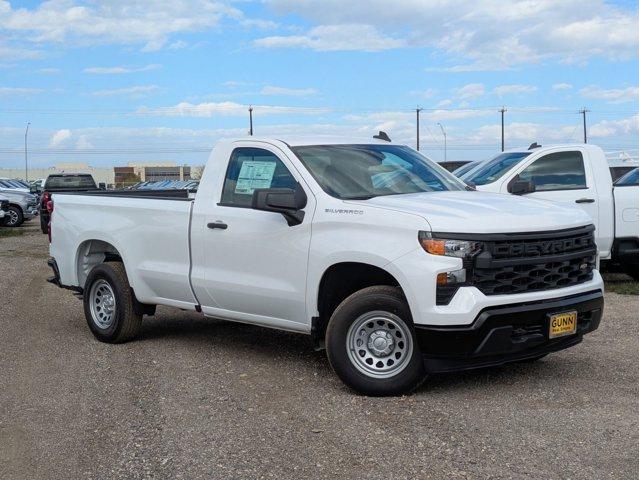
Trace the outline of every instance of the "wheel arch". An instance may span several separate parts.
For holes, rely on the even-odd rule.
[[[93,239],[88,239],[80,243],[76,251],[75,264],[75,272],[77,279],[78,286],[83,288],[90,271],[96,266],[107,261],[121,261],[126,269],[126,264],[119,250],[112,244],[105,240]]]
[[[397,277],[386,268],[372,263],[343,261],[332,264],[325,268],[319,282],[315,302],[315,309],[317,316],[313,318],[312,333],[315,339],[319,342],[323,340],[328,322],[332,314],[340,303],[352,294],[358,291],[371,286],[384,285],[398,287],[406,297],[406,292]],[[408,305],[410,310],[410,304],[407,300]]]

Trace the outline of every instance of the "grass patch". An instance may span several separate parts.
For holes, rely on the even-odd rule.
[[[7,237],[22,236],[24,233],[24,229],[20,228],[16,228],[0,227],[0,237]]]
[[[615,281],[611,282],[606,282],[606,289],[607,291],[625,295],[639,295],[639,282],[629,281]]]

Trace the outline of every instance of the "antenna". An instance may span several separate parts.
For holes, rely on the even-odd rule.
[[[391,142],[391,140],[389,136],[388,136],[386,132],[380,130],[378,134],[373,136],[373,138],[389,142]]]

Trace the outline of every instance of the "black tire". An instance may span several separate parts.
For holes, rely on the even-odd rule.
[[[636,265],[624,265],[623,269],[625,273],[631,277],[636,281],[639,281],[639,265],[634,264]]]
[[[329,321],[326,333],[326,346],[328,359],[334,371],[345,384],[359,393],[372,396],[385,396],[406,394],[417,388],[426,378],[423,360],[416,341],[410,309],[400,288],[388,286],[373,286],[361,290],[348,297],[336,308]],[[388,368],[402,368],[396,373],[387,373],[388,377],[380,377],[383,373],[365,372],[364,358],[368,362],[369,354],[361,355],[362,350],[351,353],[348,345],[353,337],[356,341],[360,341],[357,336],[364,338],[364,328],[383,328],[376,325],[379,321],[375,315],[387,316],[392,321],[401,320],[401,328],[405,327],[406,336],[411,336],[405,343],[401,341],[400,330],[395,330],[400,340],[391,346],[397,350],[402,343],[406,349],[402,353],[393,349],[389,356],[382,358],[385,362],[395,362],[393,356],[399,354],[397,365]],[[369,342],[364,342],[369,348],[372,335],[385,330],[377,330],[366,337]],[[363,321],[367,327],[362,326],[362,331],[355,325]],[[386,368],[382,361],[378,361],[379,368]],[[369,315],[376,320],[368,321]],[[369,364],[372,369],[376,360]],[[359,353],[362,361],[356,360]],[[351,334],[351,325],[354,329]],[[400,356],[405,353],[405,358]],[[397,340],[393,335],[393,341]]]
[[[10,227],[18,227],[22,225],[24,221],[23,211],[18,207],[11,204],[7,213],[5,217],[5,226]]]
[[[134,339],[140,330],[143,316],[135,313],[133,292],[129,284],[124,266],[121,262],[108,262],[95,266],[88,275],[83,294],[83,300],[85,316],[89,327],[96,338],[102,342],[111,343],[122,343]],[[103,321],[102,326],[92,312],[92,303],[95,298],[93,291],[95,286],[111,291],[115,301],[114,307],[110,309],[109,322]],[[94,309],[101,308],[98,304]]]

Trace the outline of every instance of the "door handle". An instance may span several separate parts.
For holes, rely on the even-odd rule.
[[[578,199],[574,202],[579,204],[582,203],[595,203],[595,199],[589,198],[580,198],[582,199]]]
[[[224,230],[228,228],[228,225],[225,223],[221,221],[215,221],[217,222],[212,222],[207,224],[207,227],[210,229],[220,229]]]

